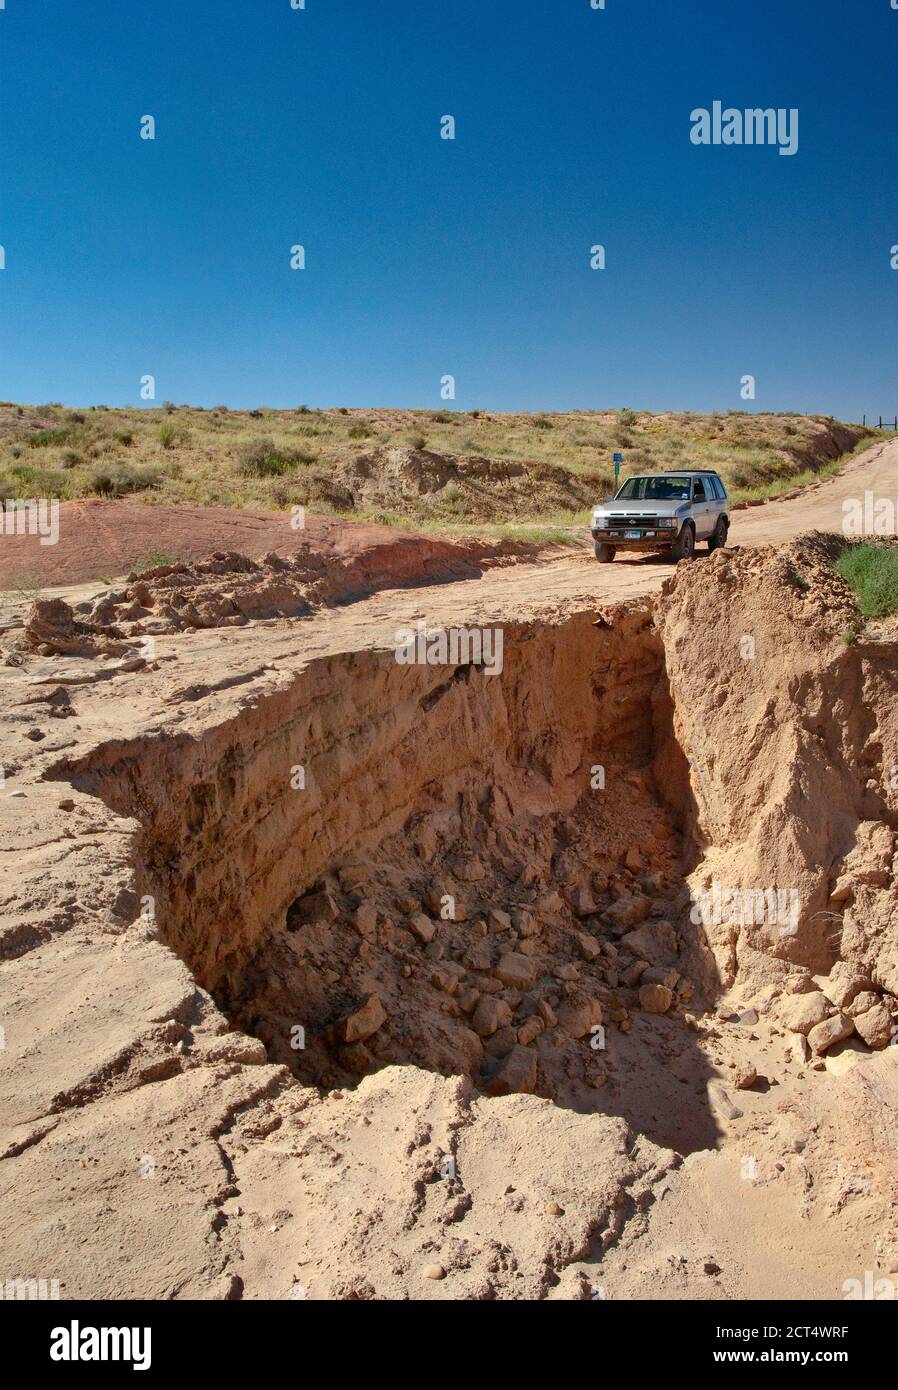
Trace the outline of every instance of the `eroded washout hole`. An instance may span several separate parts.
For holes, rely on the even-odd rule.
[[[693,986],[681,973],[686,872],[693,868],[685,762],[674,739],[661,642],[646,610],[622,610],[610,624],[583,613],[560,623],[505,626],[503,670],[398,665],[391,651],[340,655],[316,661],[288,684],[203,734],[108,744],[65,772],[69,780],[140,823],[135,839],[135,889],[154,898],[159,931],[237,1028],[255,1035],[305,1082],[341,1088],[387,1063],[414,1064],[446,1074],[466,1073],[488,1095],[530,1090],[573,1108],[627,1111],[628,1073],[664,1061],[645,1030],[674,1027],[666,1009],[689,1000]],[[634,1116],[643,1130],[665,1126],[655,1112]],[[665,1083],[656,1076],[654,1110]]]

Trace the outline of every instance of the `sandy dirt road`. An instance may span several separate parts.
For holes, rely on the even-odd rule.
[[[534,565],[520,565],[488,574],[471,587],[490,595],[495,618],[520,606],[562,601],[613,603],[657,591],[671,571],[670,563],[657,556],[618,556],[611,565],[597,565],[590,546]],[[865,491],[898,501],[898,441],[877,444],[847,464],[841,474],[812,485],[790,501],[773,501],[733,513],[729,546],[782,543],[810,530],[842,531],[844,500],[854,498],[862,500]],[[696,563],[701,564],[707,553],[703,544],[696,553]]]
[[[4,610],[21,606],[39,581],[44,592],[80,599],[98,592],[151,550],[196,559],[218,550],[236,550],[258,559],[270,550],[287,555],[306,547],[345,566],[369,588],[385,594],[415,585],[441,587],[440,612],[476,605],[494,619],[521,609],[538,611],[545,603],[614,602],[657,591],[672,567],[659,556],[618,556],[613,565],[597,566],[585,527],[581,545],[511,562],[514,546],[507,547],[503,563],[492,569],[488,555],[494,547],[470,541],[458,544],[384,527],[309,515],[305,531],[292,532],[286,512],[243,512],[222,508],[150,507],[129,503],[91,501],[62,504],[58,545],[43,547],[35,536],[0,537],[0,582]],[[733,513],[730,545],[754,545],[785,541],[811,529],[841,530],[844,501],[870,491],[877,497],[898,498],[898,441],[879,442],[847,463],[839,475],[814,484],[790,501],[773,501]],[[696,563],[707,553],[701,545]]]
[[[395,648],[397,630],[424,622],[429,626],[484,625],[557,618],[560,614],[608,606],[657,592],[674,568],[656,556],[617,560],[611,565],[597,565],[589,540],[573,551],[552,552],[533,563],[510,563],[474,577],[383,588],[353,603],[321,609],[299,622],[283,619],[233,628],[199,630],[157,641],[162,666],[154,675],[119,673],[113,682],[100,681],[89,715],[100,720],[97,731],[127,736],[161,715],[179,690],[190,689],[214,696],[220,706],[257,697],[268,684],[316,660],[339,653]],[[898,498],[898,441],[881,443],[851,461],[840,475],[812,486],[794,500],[773,502],[735,513],[730,538],[734,546],[784,542],[811,529],[841,531],[844,500],[871,491],[877,496]],[[4,608],[6,630],[19,626],[32,598],[24,594]],[[107,588],[99,582],[55,589],[70,600],[91,598]],[[0,682],[9,694],[23,681],[23,673],[11,668]],[[204,718],[190,702],[181,713],[184,728]],[[46,680],[59,672],[58,658],[34,658],[38,666],[47,665]],[[68,664],[73,672],[83,671],[86,663],[74,658]],[[702,565],[707,553],[702,545],[694,563]],[[35,667],[31,680],[43,678]]]
[[[555,606],[559,601],[613,603],[657,591],[671,572],[671,563],[657,556],[618,556],[611,565],[597,565],[590,544],[581,550],[532,565],[522,564],[489,573],[469,586],[468,606],[476,590],[484,595],[484,605],[494,619],[523,607],[538,612],[541,606]],[[877,444],[847,464],[839,475],[812,485],[791,501],[773,501],[733,513],[729,542],[731,546],[783,543],[809,530],[842,531],[843,503],[848,498],[862,499],[866,489],[878,497],[898,498],[898,441]],[[707,552],[703,544],[697,552],[696,563],[701,564]],[[440,592],[439,609],[444,610],[449,594]]]
[[[96,736],[128,736],[168,714],[179,690],[195,692],[177,716],[184,730],[203,725],[206,699],[214,695],[217,706],[239,708],[285,677],[319,659],[343,653],[393,649],[398,629],[424,622],[430,626],[483,625],[557,618],[558,614],[609,606],[658,591],[674,567],[655,556],[616,560],[612,565],[597,565],[589,542],[578,549],[552,553],[533,563],[519,562],[484,571],[479,577],[381,589],[355,602],[320,610],[299,621],[279,619],[243,627],[200,630],[158,639],[161,666],[154,672],[118,673],[114,681],[99,680],[85,719],[97,721]],[[848,464],[840,475],[812,486],[792,501],[774,502],[735,513],[730,539],[735,546],[783,542],[812,529],[840,531],[843,500],[871,491],[877,496],[898,497],[898,441],[878,444]],[[34,658],[28,680],[57,679],[61,670],[58,658]],[[57,590],[71,599],[98,595],[106,586],[98,583]],[[0,680],[0,688],[11,697],[26,676],[12,667]],[[20,623],[31,599],[24,595],[6,614],[11,628]],[[64,665],[72,676],[96,664],[74,658]],[[694,564],[704,564],[704,546]]]
[[[658,591],[673,569],[669,562],[658,556],[618,556],[612,565],[597,565],[588,536],[582,548],[543,558],[534,564],[520,563],[487,572],[479,578],[430,588],[425,599],[419,590],[401,592],[385,590],[366,601],[364,607],[383,616],[385,608],[406,618],[424,617],[438,624],[453,621],[482,622],[534,617],[557,610],[559,606],[613,604]],[[865,491],[898,501],[898,441],[877,444],[847,464],[840,475],[814,484],[791,501],[774,501],[733,513],[730,546],[751,546],[784,542],[811,530],[842,531],[844,500],[863,497]],[[702,564],[708,552],[703,544],[696,553],[696,564]]]

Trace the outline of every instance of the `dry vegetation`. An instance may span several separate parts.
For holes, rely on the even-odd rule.
[[[151,502],[280,509],[298,504],[347,517],[442,531],[510,531],[540,539],[553,529],[584,522],[590,502],[606,495],[612,483],[612,452],[624,453],[624,472],[693,466],[718,468],[736,500],[776,495],[836,469],[840,455],[868,442],[874,432],[840,424],[827,417],[730,412],[708,415],[618,411],[543,415],[448,411],[311,409],[238,411],[167,405],[151,409],[68,408],[0,403],[0,498],[48,496],[63,498],[132,496]],[[439,457],[403,460],[401,479],[380,490],[366,478],[381,471],[386,448]],[[408,472],[434,473],[434,478],[408,486]]]

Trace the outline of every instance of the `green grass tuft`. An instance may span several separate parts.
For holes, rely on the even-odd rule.
[[[898,546],[885,546],[865,542],[846,548],[836,563],[836,569],[857,596],[862,613],[865,618],[879,618],[898,612]]]

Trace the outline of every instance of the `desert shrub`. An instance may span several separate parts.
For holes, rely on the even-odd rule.
[[[42,447],[63,447],[73,442],[77,437],[77,432],[72,428],[61,427],[52,429],[40,430],[29,436],[28,441],[29,446],[33,448]]]
[[[244,476],[261,478],[282,476],[300,464],[307,465],[316,462],[316,456],[306,451],[280,447],[267,437],[242,443],[237,450],[238,471]]]
[[[142,574],[162,566],[175,565],[181,563],[179,557],[172,553],[161,551],[154,551],[135,559],[130,563],[129,572],[135,574]]]
[[[469,507],[468,500],[462,488],[457,482],[451,481],[439,492],[439,501],[441,509],[456,517],[463,517],[468,514]]]
[[[624,427],[629,427],[634,425],[636,421],[636,413],[630,409],[625,408],[618,411],[618,424]]]
[[[349,439],[363,439],[370,436],[371,430],[367,423],[363,422],[357,422],[351,426],[348,432]]]
[[[883,617],[898,612],[898,547],[865,542],[845,548],[834,566],[858,598],[862,613],[867,618]]]
[[[415,434],[410,437],[410,444],[413,449],[418,450],[424,450],[427,446],[427,440],[425,436],[421,434]]]
[[[535,428],[543,430],[551,430],[553,426],[551,421],[544,413],[535,417],[532,423]]]
[[[123,468],[96,472],[89,482],[89,490],[101,496],[121,497],[133,493],[156,488],[160,485],[161,475],[154,469],[135,470]]]
[[[238,471],[244,476],[257,477],[279,476],[289,471],[289,465],[283,458],[270,439],[259,439],[241,444],[237,450]]]
[[[177,426],[168,420],[159,426],[159,437],[161,445],[165,449],[170,449],[174,447],[177,439]]]

